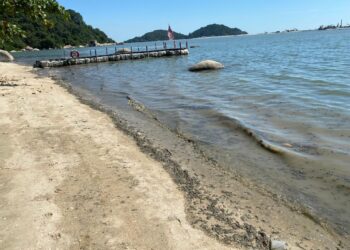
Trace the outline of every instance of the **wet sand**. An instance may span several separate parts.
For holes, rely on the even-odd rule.
[[[0,150],[0,249],[56,248],[69,249],[268,249],[269,239],[286,240],[290,249],[345,249],[349,239],[337,235],[320,222],[314,221],[298,209],[285,204],[276,197],[272,197],[262,190],[255,189],[253,185],[220,168],[197,152],[195,147],[181,138],[171,139],[171,134],[166,135],[171,143],[178,140],[178,144],[170,143],[165,149],[119,120],[116,114],[107,114],[92,108],[47,77],[38,77],[30,67],[1,63],[0,68]]]

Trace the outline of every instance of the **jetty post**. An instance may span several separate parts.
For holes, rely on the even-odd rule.
[[[108,47],[104,48],[106,49],[106,55],[108,55]]]
[[[95,57],[97,57],[97,50],[95,48]]]
[[[188,49],[188,41],[186,41],[186,49]]]

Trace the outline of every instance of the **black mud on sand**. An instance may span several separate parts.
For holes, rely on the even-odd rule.
[[[278,239],[287,241],[290,246],[296,246],[302,249],[312,249],[311,246],[316,246],[320,249],[344,249],[344,241],[348,242],[348,238],[338,237],[331,229],[309,217],[304,215],[305,211],[297,205],[289,203],[282,198],[268,192],[243,178],[233,171],[228,171],[218,165],[216,161],[208,157],[197,147],[196,143],[182,135],[173,132],[158,121],[156,116],[140,103],[125,95],[125,100],[129,105],[130,110],[117,110],[101,105],[94,99],[81,93],[62,81],[55,79],[58,84],[64,87],[71,93],[78,97],[81,102],[108,114],[114,122],[116,127],[134,138],[141,150],[162,163],[165,168],[184,193],[186,198],[186,208],[187,218],[194,227],[204,230],[207,234],[226,244],[249,249],[269,249],[271,240]]]

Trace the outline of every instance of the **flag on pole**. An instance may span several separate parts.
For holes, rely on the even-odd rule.
[[[174,33],[169,24],[168,31],[168,36],[169,40],[174,40],[175,38],[174,37]]]

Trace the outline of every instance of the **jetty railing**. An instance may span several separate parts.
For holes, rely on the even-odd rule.
[[[76,50],[70,52],[71,56],[67,57],[67,52],[68,51],[64,50],[64,57],[62,58],[44,60],[36,61],[34,67],[44,68],[49,67],[58,67],[85,64],[103,62],[114,61],[131,60],[142,59],[152,57],[156,58],[157,57],[173,56],[188,55],[189,53],[188,47],[188,42],[183,43],[174,41],[169,47],[167,42],[162,42],[162,44],[155,43],[154,46],[144,45],[146,46],[130,46],[130,48],[124,47],[114,47],[97,48],[91,49],[87,52],[86,50]],[[113,52],[114,53],[110,53],[112,48]],[[105,53],[101,53],[102,50]]]
[[[94,49],[90,49],[89,54],[90,52],[90,56],[96,56],[111,55],[110,51],[112,50],[114,52],[111,54],[117,54],[119,49],[130,49],[131,54],[132,53],[137,53],[152,52],[161,51],[167,49],[172,50],[177,49],[181,49],[185,48],[188,49],[188,42],[186,41],[184,45],[180,40],[180,42],[176,42],[170,43],[171,47],[168,42],[162,42],[162,44],[159,44],[159,42],[155,42],[155,43],[151,45],[139,46],[134,46],[126,47],[128,46],[116,47],[118,46],[110,47],[105,47],[105,53],[98,53],[99,51],[103,51],[103,48],[102,50]]]

